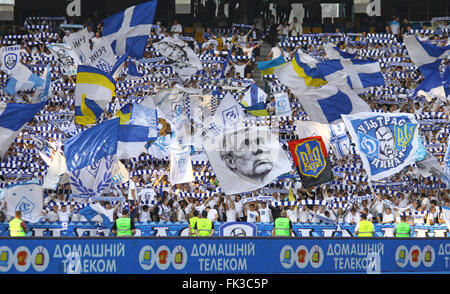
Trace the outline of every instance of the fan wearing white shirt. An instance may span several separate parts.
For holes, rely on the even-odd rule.
[[[207,213],[207,218],[213,222],[216,222],[218,220],[219,216],[217,210],[214,208],[212,208],[208,206],[207,205],[206,210],[208,214]]]
[[[293,224],[298,222],[298,211],[296,209],[294,205],[291,205],[289,209],[288,211],[287,209],[287,216]]]
[[[66,205],[61,205],[61,209],[59,210],[58,211],[58,218],[60,222],[69,222],[72,211],[75,208],[72,206],[71,205],[70,209],[67,209]]]
[[[171,33],[178,34],[182,34],[183,30],[181,24],[179,24],[177,20],[174,20],[174,23],[171,28]]]
[[[230,196],[226,196],[226,203],[225,201],[226,207],[225,205],[226,213],[226,222],[236,222],[237,220],[237,213],[235,209],[235,205],[233,201],[231,200]]]
[[[143,205],[141,209],[139,215],[139,222],[149,222],[150,220],[150,215],[149,206],[147,205]]]
[[[358,215],[355,207],[352,207],[351,209],[351,213],[347,214],[345,218],[345,222],[351,224],[355,224],[359,223],[360,219],[359,213]]]
[[[309,211],[306,205],[303,205],[301,209],[298,212],[298,219],[300,223],[308,223],[310,222],[310,218]]]
[[[46,218],[48,222],[54,222],[58,221],[59,217],[58,212],[58,206],[56,205],[54,205],[51,211],[47,213],[47,214]]]
[[[260,221],[259,214],[260,213],[256,210],[255,209],[255,204],[251,203],[249,206],[249,209],[245,210],[245,214],[247,222],[253,223],[258,222]]]
[[[234,204],[235,209],[238,215],[239,220],[237,221],[245,221],[244,214],[244,212],[243,203],[240,195],[236,195],[235,197]]]
[[[395,217],[390,207],[389,207],[387,208],[386,209],[384,214],[383,212],[383,219],[382,224],[390,223],[394,223],[395,221]]]
[[[273,220],[273,219],[271,211],[268,207],[266,202],[262,202],[261,205],[261,207],[259,209],[260,216],[260,220],[262,223],[266,223],[274,221]]]

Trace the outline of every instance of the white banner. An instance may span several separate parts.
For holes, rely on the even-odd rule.
[[[172,145],[170,148],[170,182],[172,185],[177,184],[190,182],[194,181],[192,166],[190,155],[190,147],[186,146],[181,149],[175,148],[180,146],[176,146]]]
[[[43,204],[43,195],[42,186],[32,183],[24,183],[22,184],[18,184],[8,187],[5,192],[5,199],[7,203],[7,208],[6,215],[14,217],[16,211],[22,211],[22,220],[33,223],[38,222],[42,216]]]
[[[20,45],[15,45],[13,46],[3,47],[1,60],[2,66],[1,68],[4,72],[9,74],[16,66],[20,61],[21,60],[20,53]]]
[[[279,176],[291,171],[292,164],[285,152],[281,147],[277,137],[271,133],[268,127],[260,127],[250,128],[246,127],[237,130],[224,133],[217,136],[205,137],[204,146],[207,155],[212,168],[218,179],[225,194],[230,195],[252,191],[260,188],[270,183]]]

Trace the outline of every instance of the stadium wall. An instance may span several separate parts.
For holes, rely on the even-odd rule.
[[[382,273],[386,274],[409,273],[449,273],[450,239],[430,239],[416,238],[412,239],[374,238],[311,238],[305,239],[283,238],[143,238],[23,238],[19,240],[10,238],[0,238],[0,272],[11,274],[146,274],[268,274],[295,273]]]

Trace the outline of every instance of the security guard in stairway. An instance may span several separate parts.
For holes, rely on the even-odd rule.
[[[21,211],[16,211],[15,216],[15,218],[9,222],[9,226],[10,236],[13,237],[24,237],[28,231],[28,229],[24,221],[21,219],[22,215]]]
[[[283,237],[288,237],[292,236],[292,223],[288,217],[287,219],[287,213],[284,209],[281,213],[280,217],[276,218],[274,224],[274,228],[272,232],[272,236]]]
[[[212,236],[214,233],[214,227],[212,221],[207,218],[207,214],[208,214],[205,209],[203,212],[202,210],[202,218],[201,218],[196,222],[195,227],[195,231],[197,236],[208,237],[208,236]]]
[[[190,236],[197,236],[195,229],[195,226],[197,222],[200,218],[198,217],[199,215],[199,211],[195,210],[193,212],[193,217],[190,217],[189,220],[189,230]]]
[[[354,233],[359,237],[372,237],[374,233],[374,228],[373,223],[367,220],[367,215],[364,213],[363,212],[360,216],[360,221],[355,228],[355,229]]]
[[[130,217],[127,209],[123,209],[122,212],[122,216],[116,220],[112,228],[112,232],[118,237],[123,236],[133,236],[136,232],[134,223],[132,219]]]
[[[396,224],[394,230],[395,237],[410,237],[411,231],[411,226],[406,221],[406,215],[402,215],[401,218],[401,222]]]

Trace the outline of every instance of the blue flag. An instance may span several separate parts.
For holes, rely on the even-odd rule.
[[[116,55],[122,55],[128,52],[130,56],[139,59],[143,57],[144,52],[152,25],[157,5],[157,0],[154,0],[138,5],[130,7],[103,20],[104,25],[103,36],[108,38],[111,43],[111,46]]]
[[[366,112],[352,115],[342,115],[345,124],[353,140],[356,144],[356,148],[363,162],[363,166],[367,173],[370,180],[379,180],[390,176],[399,172],[404,168],[412,164],[416,161],[417,153],[419,149],[419,126],[413,114],[403,113],[371,113]]]
[[[92,164],[109,155],[115,155],[117,150],[119,119],[112,119],[97,125],[80,133],[80,134],[68,139],[65,143],[65,153],[68,170],[71,171],[84,168]]]

